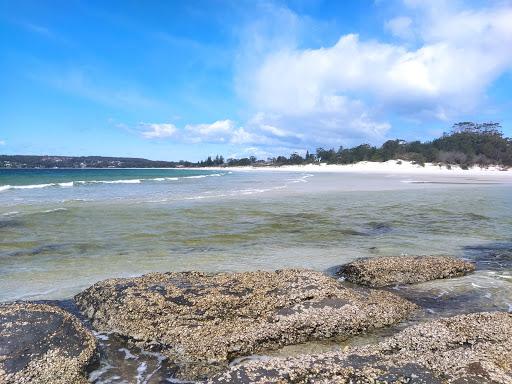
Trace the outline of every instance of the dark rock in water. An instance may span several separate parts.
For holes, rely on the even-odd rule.
[[[379,235],[388,233],[392,231],[393,229],[391,225],[387,223],[379,222],[369,222],[368,225],[370,229],[370,234],[373,235]]]
[[[359,230],[351,229],[342,229],[337,232],[344,235],[361,236],[373,236],[382,235],[388,233],[392,231],[392,227],[387,223],[375,222],[369,222],[364,228]]]
[[[61,250],[66,246],[63,244],[47,244],[30,249],[26,249],[9,253],[8,255],[12,257],[29,256],[35,256],[45,254],[54,253]]]
[[[253,272],[208,274],[196,272],[172,273],[153,273],[138,278],[112,279],[97,283],[74,298],[78,306],[92,322],[94,328],[101,331],[112,331],[129,338],[144,348],[159,350],[177,364],[182,366],[182,377],[203,377],[224,368],[230,359],[287,345],[337,336],[346,337],[374,328],[390,325],[404,319],[418,307],[413,304],[389,292],[366,290],[358,291],[344,287],[336,280],[318,272],[303,270],[281,270],[273,272]]]
[[[512,314],[501,312],[484,312],[447,318],[410,327],[391,337],[377,344],[351,348],[346,350],[314,355],[304,355],[288,358],[273,358],[261,361],[252,361],[233,367],[226,372],[213,377],[209,383],[371,383],[422,383],[426,384],[441,383],[512,383]]]
[[[87,383],[83,372],[87,365],[93,360],[96,347],[96,341],[92,333],[85,328],[73,315],[59,308],[43,304],[21,303],[0,305],[0,382],[17,384],[22,383],[50,383],[60,384]]]
[[[23,225],[22,221],[17,219],[4,219],[0,218],[0,229],[4,230],[8,230],[12,228],[16,228],[24,226]]]
[[[361,259],[345,265],[341,266],[336,275],[345,277],[349,282],[374,287],[381,287],[400,284],[412,284],[431,280],[449,278],[462,276],[474,271],[475,269],[474,265],[463,260],[447,256],[396,256],[392,257],[378,257]]]
[[[479,269],[496,270],[512,269],[512,243],[508,242],[509,243],[496,243],[474,246],[468,246],[464,248],[464,255],[475,262]]]

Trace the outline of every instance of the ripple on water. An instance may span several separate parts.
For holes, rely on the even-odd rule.
[[[97,364],[89,374],[89,381],[96,384],[122,384],[126,383],[149,384],[154,384],[166,382],[173,382],[172,379],[176,372],[176,368],[169,364],[165,356],[159,353],[143,350],[133,345],[122,338],[114,334],[100,333],[96,333],[99,346],[99,360]]]
[[[170,364],[166,357],[158,352],[148,351],[137,347],[123,338],[115,334],[106,333],[93,331],[96,337],[98,344],[98,358],[96,362],[90,369],[88,373],[88,381],[95,384],[126,384],[130,383],[143,384],[178,383],[188,383],[174,379],[177,367]],[[71,313],[80,319],[86,327],[90,327],[90,323],[80,312],[73,300],[42,300],[36,302],[57,306]]]
[[[376,236],[386,234],[393,231],[393,228],[391,224],[386,222],[369,222],[367,225],[368,229],[367,233],[371,236],[372,235]]]
[[[476,264],[478,269],[499,270],[512,269],[512,242],[506,242],[504,243],[494,243],[482,245],[464,247],[464,257],[474,261]]]
[[[512,283],[509,272],[501,275],[491,271],[477,271],[475,274],[453,279],[437,280],[419,284],[403,286],[392,288],[394,292],[414,302],[424,309],[425,313],[419,315],[429,317],[447,316],[484,311],[510,311],[512,304]]]
[[[27,256],[34,256],[46,254],[52,254],[61,250],[67,246],[64,244],[47,244],[28,249],[20,250],[9,253],[8,256],[14,257]]]
[[[23,223],[19,220],[11,218],[9,216],[5,216],[7,217],[3,219],[0,219],[0,229],[4,230],[23,226]]]

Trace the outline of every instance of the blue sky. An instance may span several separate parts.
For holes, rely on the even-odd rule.
[[[318,0],[278,1],[18,1],[0,1],[0,88],[0,154],[113,155],[172,160],[186,159],[195,160],[219,153],[228,156],[254,155],[261,157],[315,149],[319,146],[355,145],[364,142],[379,144],[389,138],[430,139],[449,129],[454,122],[465,120],[502,122],[505,133],[512,137],[512,1],[408,0],[382,1],[322,1]]]

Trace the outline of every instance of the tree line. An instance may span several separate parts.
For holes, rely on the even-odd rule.
[[[306,152],[305,157],[295,152],[288,156],[281,156],[260,160],[253,156],[239,159],[229,159],[225,161],[220,155],[213,159],[209,157],[206,161],[200,162],[200,166],[242,166],[263,164],[282,165],[297,165],[317,163],[340,164],[350,164],[362,161],[369,161],[382,162],[394,159],[400,159],[423,165],[427,162],[450,165],[458,165],[465,169],[474,165],[483,167],[491,165],[512,166],[512,139],[505,137],[500,124],[495,122],[478,123],[470,122],[460,122],[453,125],[451,131],[434,140],[426,142],[416,141],[407,142],[399,139],[389,140],[379,147],[363,144],[350,148],[345,148],[341,146],[337,149],[317,148],[315,153]]]
[[[170,168],[193,167],[270,165],[297,165],[318,163],[339,164],[349,164],[365,161],[381,162],[396,159],[410,161],[420,165],[427,163],[447,164],[447,166],[456,165],[466,168],[475,165],[484,167],[489,165],[512,166],[512,139],[505,137],[500,124],[493,122],[480,123],[468,122],[460,122],[453,125],[451,130],[438,138],[428,142],[414,141],[408,142],[399,139],[389,140],[379,147],[363,144],[349,148],[317,148],[314,153],[307,151],[304,156],[294,152],[288,156],[279,156],[262,160],[253,156],[236,159],[232,158],[226,159],[220,155],[196,162],[186,161],[154,161],[138,158],[87,156],[86,157],[54,156],[0,155],[0,168],[126,168],[131,167],[150,168],[161,167]]]
[[[34,168],[123,168],[173,168],[179,166],[185,167],[190,166],[195,166],[195,163],[185,162],[154,161],[141,158],[112,157],[92,156],[50,156],[46,155],[42,156],[34,155],[0,155],[0,168],[25,168],[29,169]]]

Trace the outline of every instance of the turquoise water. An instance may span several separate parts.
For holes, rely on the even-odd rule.
[[[436,183],[411,183],[411,177],[387,175],[309,174],[294,172],[240,172],[209,170],[105,170],[0,170],[0,188],[10,185],[0,192],[0,301],[19,299],[65,299],[100,279],[116,276],[130,276],[152,271],[199,269],[207,271],[269,269],[288,267],[304,267],[323,270],[361,256],[412,254],[440,254],[469,255],[468,248],[510,242],[512,230],[512,197],[510,183],[488,184],[446,184],[436,178]],[[476,182],[459,178],[458,182]]]
[[[174,181],[178,178],[200,178],[206,176],[216,176],[220,175],[216,171],[195,170],[189,169],[185,170],[169,169],[0,169],[0,191],[13,190],[52,188],[61,188],[74,187],[91,184],[135,184],[157,182]]]
[[[0,170],[0,301],[66,299],[98,280],[119,276],[133,276],[152,271],[232,271],[302,267],[324,271],[359,257],[410,254],[447,254],[471,259],[477,263],[478,271],[470,276],[400,288],[397,292],[421,304],[429,317],[482,310],[511,310],[512,305],[512,183],[508,179],[371,174],[234,171],[222,170],[107,170]],[[126,346],[112,340],[104,342],[102,367],[92,374],[96,383],[119,383],[139,380],[137,375],[147,377],[154,370],[158,371],[148,383],[160,382],[165,376],[160,356],[130,349],[139,359],[123,364]],[[143,364],[148,368],[144,376],[139,372]]]

